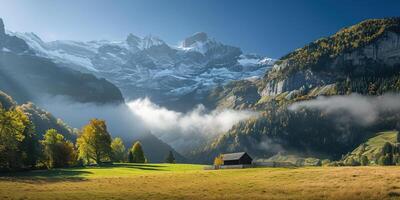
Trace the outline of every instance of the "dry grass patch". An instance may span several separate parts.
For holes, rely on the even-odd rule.
[[[275,168],[266,168],[231,170],[203,171],[202,166],[190,165],[162,165],[164,170],[159,171],[121,167],[104,169],[86,169],[87,173],[81,174],[69,180],[52,176],[48,178],[31,176],[0,178],[0,199],[83,199],[87,200],[96,199],[400,199],[400,167],[325,167],[285,169]],[[120,175],[116,172],[121,171],[125,172]]]

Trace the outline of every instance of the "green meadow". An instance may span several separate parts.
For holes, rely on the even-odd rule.
[[[3,173],[0,178],[0,199],[80,199],[84,200],[99,199],[224,199],[400,199],[400,167],[380,167],[376,166],[360,167],[313,167],[291,168],[261,168],[218,170],[203,170],[204,165],[178,164],[125,164],[121,163],[108,166],[79,168],[60,169],[13,173],[9,176]]]

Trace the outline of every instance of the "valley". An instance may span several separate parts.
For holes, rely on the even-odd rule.
[[[101,0],[89,5],[51,2],[63,9],[53,7],[36,15],[52,10],[49,15],[58,15],[57,10],[70,10],[64,20],[51,19],[47,17],[18,19],[9,14],[0,17],[0,200],[42,199],[270,199],[400,199],[400,18],[397,9],[394,18],[384,13],[391,8],[385,5],[381,15],[370,14],[370,2],[349,2],[338,5],[328,1],[315,4],[293,1],[279,9],[261,2],[246,3],[226,2],[212,9],[201,2],[185,2],[193,6],[175,12],[180,5],[174,2],[152,4],[151,8],[141,9],[148,2],[117,2],[107,6]],[[85,15],[70,16],[76,8],[85,8]],[[351,12],[341,19],[339,13],[349,8]],[[354,11],[364,3],[369,5],[362,10]],[[119,8],[118,13],[112,8],[126,4],[130,6]],[[298,20],[292,25],[286,15]],[[251,12],[244,12],[247,6],[253,6]],[[320,23],[315,16],[325,16]],[[242,6],[232,10],[228,9],[237,4]],[[330,17],[320,11],[329,10]],[[124,13],[130,17],[119,20]],[[20,14],[30,11],[17,9]],[[176,6],[166,10],[162,7]],[[200,15],[196,9],[204,10]]]

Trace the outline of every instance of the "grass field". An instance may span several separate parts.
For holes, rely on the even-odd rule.
[[[400,167],[321,167],[299,168],[263,168],[224,170],[202,170],[204,166],[198,165],[174,164],[117,164],[113,166],[56,170],[44,171],[24,172],[13,174],[0,174],[0,199],[81,199],[85,200],[98,199],[227,199],[400,199]]]

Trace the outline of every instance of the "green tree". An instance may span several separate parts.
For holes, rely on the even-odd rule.
[[[378,163],[378,164],[384,166],[391,165],[392,163],[391,159],[389,155],[383,155],[379,158]]]
[[[35,127],[33,123],[29,120],[24,120],[24,124],[25,128],[23,132],[24,138],[22,142],[20,144],[19,149],[22,154],[21,157],[22,157],[23,165],[26,167],[30,168],[34,168],[36,165],[38,160],[41,155],[40,148],[39,140],[36,133],[35,132]]]
[[[400,131],[398,129],[397,132],[396,137],[397,135],[396,140],[398,142],[400,142]]]
[[[122,139],[118,137],[117,137],[112,141],[111,145],[112,153],[112,161],[117,162],[123,162],[125,157],[125,147]]]
[[[393,146],[390,144],[392,143],[386,142],[383,147],[382,150],[382,154],[384,155],[393,153],[392,152]]]
[[[135,163],[146,163],[146,157],[145,157],[143,149],[141,143],[138,141],[134,143],[134,144],[130,150],[130,151],[132,154],[132,160],[131,158],[130,162]]]
[[[133,154],[131,150],[129,150],[128,155],[128,161],[129,163],[133,163]]]
[[[167,157],[166,156],[165,162],[168,163],[176,163],[176,160],[174,156],[172,151],[170,150]]]
[[[363,166],[367,166],[369,163],[368,157],[366,155],[362,155],[360,158],[360,164]]]
[[[346,159],[344,164],[347,166],[359,166],[360,164],[360,163],[356,161],[353,157],[349,157],[351,158]]]
[[[97,164],[100,164],[104,162],[111,161],[112,156],[111,141],[111,137],[107,130],[106,121],[97,119],[92,119],[87,125],[83,127],[80,135],[77,140],[77,144],[79,153],[79,158],[83,159],[87,164],[94,162]]]
[[[49,129],[44,136],[44,140],[41,140],[41,144],[43,145],[43,153],[45,160],[46,166],[49,168],[66,167],[71,165],[74,163],[75,155],[73,145],[70,141],[65,140],[63,135],[59,134],[55,129]]]
[[[400,163],[400,155],[398,154],[394,154],[393,157],[392,161],[394,165],[399,165]]]
[[[28,117],[19,109],[15,109],[5,110],[0,105],[0,169],[7,170],[11,169],[15,169],[23,167],[23,157],[21,154],[23,153],[20,148],[21,144],[25,138],[24,134],[27,129],[27,125],[30,124]]]

